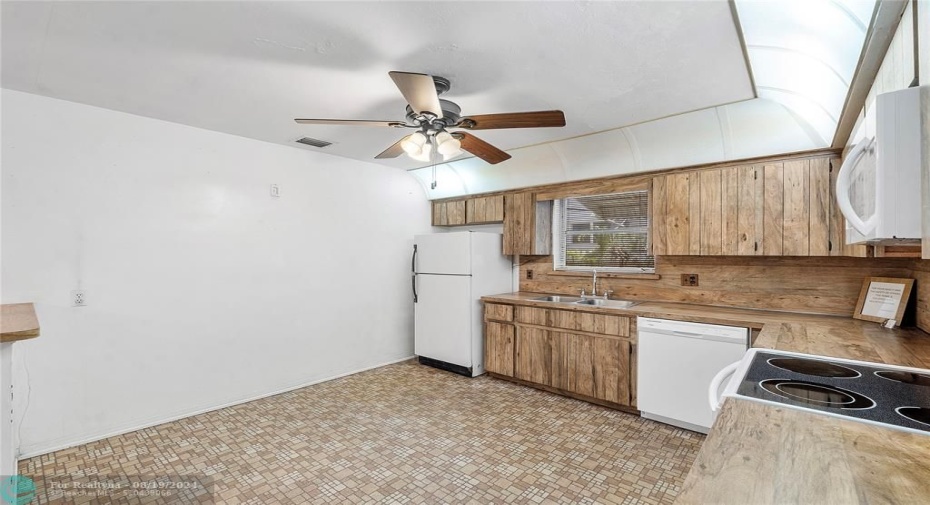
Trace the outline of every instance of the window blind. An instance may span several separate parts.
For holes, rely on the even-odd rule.
[[[648,192],[643,190],[611,194],[567,198],[557,201],[555,224],[557,228],[555,236],[559,241],[555,268],[560,269],[612,269],[622,271],[654,271],[654,258],[648,249]]]

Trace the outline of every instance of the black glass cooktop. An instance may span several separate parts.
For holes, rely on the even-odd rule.
[[[738,395],[896,426],[930,433],[930,374],[916,373],[878,365],[841,362],[832,362],[828,358],[818,359],[763,352],[757,352],[745,376],[737,389]]]

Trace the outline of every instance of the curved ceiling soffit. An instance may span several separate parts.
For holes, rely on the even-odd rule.
[[[670,165],[655,161],[662,147],[652,143],[643,144],[637,138],[634,126],[628,126],[579,138],[565,140],[512,150],[513,159],[499,165],[479,166],[480,161],[473,158],[435,165],[438,185],[435,190],[431,189],[432,166],[407,171],[417,179],[429,199],[434,199],[505,190],[591,178],[582,172],[571,169],[590,161],[572,157],[571,153],[579,150],[566,147],[566,143],[589,137],[595,143],[624,142],[626,148],[613,151],[626,152],[625,159],[613,159],[610,163],[618,167],[627,166],[632,170],[595,176],[606,176],[674,168],[691,164],[707,163],[708,155],[715,162],[730,161],[739,157],[773,155],[785,152],[805,150],[825,145],[823,139],[805,118],[780,102],[764,98],[759,98],[743,102],[705,109],[641,124],[651,128],[672,129],[686,119],[696,119],[680,117],[700,114],[704,123],[697,128],[706,132],[712,131],[722,149],[715,155],[706,153],[689,163]],[[755,142],[769,134],[762,126],[766,124],[780,124],[786,119],[777,117],[780,112],[793,122],[798,131],[803,133],[804,140],[781,146],[779,152],[757,148]],[[735,124],[730,109],[735,106],[748,107],[754,112],[755,124],[749,124],[743,115]],[[551,162],[539,172],[533,170],[533,161],[544,157]],[[758,132],[750,136],[734,137],[734,128],[740,131]],[[483,180],[484,184],[473,185],[469,181]],[[684,129],[679,134],[685,136],[691,135]]]

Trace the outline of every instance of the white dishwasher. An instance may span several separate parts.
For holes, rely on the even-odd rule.
[[[637,323],[638,333],[637,374],[637,403],[643,417],[695,431],[706,433],[713,422],[714,415],[708,402],[708,388],[715,374],[728,365],[740,360],[748,349],[749,331],[745,328],[639,317]]]

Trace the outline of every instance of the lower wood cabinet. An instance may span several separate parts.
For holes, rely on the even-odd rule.
[[[626,406],[631,404],[630,390],[631,380],[630,355],[630,344],[628,340],[618,338],[553,332],[551,336],[553,363],[553,373],[552,386],[570,392]]]
[[[515,353],[514,377],[527,381],[548,386],[552,386],[552,350],[549,331],[544,329],[522,326],[517,326]]]
[[[498,304],[485,304],[485,367],[488,372],[542,386],[573,396],[596,400],[623,407],[635,407],[635,360],[631,338],[631,321],[629,317],[620,315],[518,306],[509,310]]]
[[[514,376],[514,355],[515,327],[511,324],[505,324],[488,321],[485,326],[485,367],[486,371],[510,377]]]

